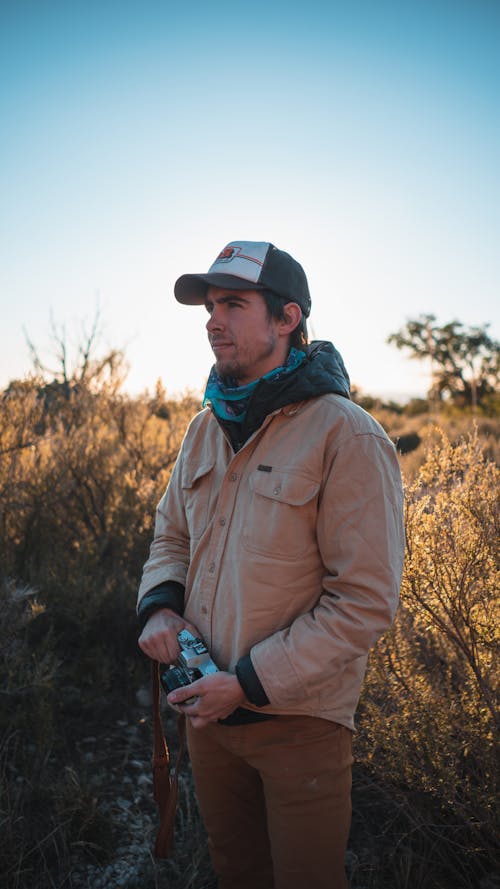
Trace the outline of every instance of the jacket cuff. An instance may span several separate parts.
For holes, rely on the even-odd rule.
[[[245,694],[248,701],[258,707],[262,707],[270,703],[265,691],[253,666],[250,655],[247,655],[239,659],[235,669],[236,675]]]
[[[148,592],[141,600],[138,605],[137,612],[141,628],[143,629],[148,619],[154,612],[163,608],[168,608],[180,615],[183,615],[185,589],[183,585],[175,581],[167,581],[158,585]]]

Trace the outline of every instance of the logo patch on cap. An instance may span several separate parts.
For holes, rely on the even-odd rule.
[[[236,248],[227,246],[220,253],[215,261],[215,262],[226,261],[230,261],[236,252]]]
[[[221,252],[215,261],[214,264],[221,262],[229,262],[234,259],[239,258],[254,262],[262,266],[263,264],[263,260],[242,252],[243,248],[240,246],[235,246],[227,245]]]
[[[220,253],[210,268],[209,273],[223,272],[221,267],[231,265],[230,269],[224,269],[224,274],[230,274],[253,283],[258,283],[270,245],[266,242],[241,242],[230,242]]]

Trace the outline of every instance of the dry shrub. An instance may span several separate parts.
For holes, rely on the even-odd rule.
[[[372,655],[361,707],[362,728],[357,744],[359,757],[372,773],[407,796],[415,810],[428,813],[429,844],[437,848],[431,862],[446,870],[446,861],[462,860],[464,877],[473,881],[492,868],[496,834],[495,813],[496,783],[495,732],[498,727],[496,700],[498,685],[497,661],[499,632],[494,610],[498,603],[500,572],[498,559],[499,517],[498,509],[500,468],[487,458],[476,433],[453,445],[442,432],[431,447],[415,481],[409,484],[406,491],[407,554],[403,577],[400,607],[393,629],[383,638]],[[434,880],[422,885],[443,885],[434,871]],[[428,830],[423,821],[420,832]]]
[[[154,508],[168,480],[185,429],[195,409],[193,398],[168,402],[159,388],[154,398],[121,396],[114,386],[52,385],[35,378],[13,385],[0,396],[0,604],[3,619],[0,628],[0,687],[3,706],[0,710],[0,869],[4,889],[39,889],[70,884],[71,858],[77,850],[86,850],[94,861],[107,854],[113,845],[112,829],[100,811],[96,794],[87,788],[75,741],[92,725],[101,726],[122,712],[135,692],[137,676],[143,676],[143,663],[137,647],[136,590],[152,534]]]

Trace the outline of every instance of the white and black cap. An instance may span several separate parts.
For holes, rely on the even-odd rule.
[[[311,300],[306,275],[301,265],[287,253],[277,248],[269,242],[232,241],[222,250],[206,274],[184,274],[177,280],[174,289],[176,299],[181,303],[189,305],[197,305],[205,303],[208,286],[239,290],[270,290],[279,295],[288,302],[296,302],[300,307],[305,317],[309,316],[311,308]]]

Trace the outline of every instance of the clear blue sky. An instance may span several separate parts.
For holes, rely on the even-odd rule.
[[[30,363],[23,327],[47,360],[50,354],[50,318],[66,329],[69,343],[77,341],[83,324],[89,326],[99,305],[102,319],[102,346],[125,347],[130,365],[128,388],[134,392],[153,388],[159,376],[170,393],[203,386],[212,358],[204,333],[204,310],[177,306],[171,289],[181,273],[205,271],[223,246],[232,239],[269,240],[295,255],[307,270],[313,299],[312,332],[316,338],[332,339],[343,354],[354,383],[371,394],[423,394],[429,371],[384,343],[387,335],[420,313],[434,312],[442,323],[457,318],[468,325],[490,322],[493,336],[500,337],[500,3],[496,0],[393,2],[197,2],[2,0],[0,7],[0,387],[29,371]]]

